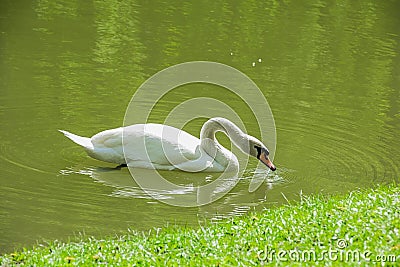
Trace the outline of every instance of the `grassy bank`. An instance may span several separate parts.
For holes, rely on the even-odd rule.
[[[304,261],[325,265],[357,265],[368,260],[371,265],[382,264],[400,266],[400,220],[399,213],[400,207],[399,186],[383,186],[379,188],[353,192],[347,195],[328,198],[320,196],[303,197],[300,203],[289,205],[259,213],[254,213],[238,218],[234,218],[223,223],[210,225],[196,229],[181,227],[169,227],[145,234],[132,232],[124,236],[102,240],[90,238],[77,242],[63,243],[55,242],[43,247],[39,246],[31,250],[24,250],[1,256],[0,266],[74,266],[96,266],[100,265],[113,266],[236,266],[250,266],[264,264],[276,264],[287,260],[292,265],[304,265]]]

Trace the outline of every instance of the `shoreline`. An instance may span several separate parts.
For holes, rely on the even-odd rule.
[[[394,184],[374,188],[353,191],[348,194],[328,197],[320,195],[312,196],[303,196],[299,202],[294,204],[287,204],[277,208],[251,213],[197,229],[181,226],[169,226],[147,233],[130,231],[125,235],[99,239],[88,237],[66,243],[55,241],[47,245],[38,245],[31,249],[22,248],[18,251],[0,256],[0,266],[29,266],[35,264],[39,266],[96,266],[101,264],[123,266],[129,265],[152,266],[180,265],[187,266],[229,266],[273,264],[288,262],[293,266],[308,262],[319,265],[334,265],[341,261],[351,265],[358,265],[362,262],[395,265],[400,263],[400,188]]]

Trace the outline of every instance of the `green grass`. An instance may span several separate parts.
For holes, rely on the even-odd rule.
[[[349,265],[373,265],[400,266],[400,221],[399,212],[400,208],[399,187],[393,185],[353,192],[345,196],[324,197],[320,196],[302,197],[301,202],[232,219],[218,224],[213,224],[195,229],[184,227],[167,227],[158,231],[154,230],[149,233],[130,232],[124,236],[104,239],[86,238],[78,242],[61,243],[55,242],[45,246],[38,246],[31,250],[25,249],[0,257],[0,266],[97,266],[102,265],[111,266],[251,266],[264,264],[281,265],[283,261],[289,261],[291,266],[304,266],[304,260],[311,261],[306,265],[338,266]]]

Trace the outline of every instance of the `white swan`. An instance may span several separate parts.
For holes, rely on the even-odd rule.
[[[103,131],[90,138],[80,136],[61,130],[64,135],[85,149],[88,155],[99,160],[134,167],[151,169],[170,170],[177,169],[190,172],[221,172],[225,170],[237,169],[239,165],[237,157],[231,152],[219,144],[215,137],[216,132],[221,131],[228,135],[232,142],[244,152],[257,158],[273,171],[277,169],[269,158],[269,152],[266,146],[256,138],[246,134],[232,122],[224,118],[211,118],[202,127],[199,139],[184,131],[170,126],[159,124],[139,124]]]

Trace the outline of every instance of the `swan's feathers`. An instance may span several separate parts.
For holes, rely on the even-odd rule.
[[[201,132],[201,140],[194,136],[179,129],[170,126],[159,124],[139,124],[103,131],[95,135],[91,138],[82,137],[65,131],[60,130],[64,135],[76,143],[84,147],[88,154],[92,157],[103,161],[120,164],[124,163],[133,167],[163,169],[167,170],[178,169],[197,172],[200,171],[222,171],[226,169],[233,170],[238,168],[239,164],[238,160],[235,155],[225,148],[221,146],[215,138],[215,131],[223,131],[230,137],[234,144],[238,146],[244,152],[249,153],[249,138],[238,127],[228,120],[221,118],[212,118],[203,125]]]
[[[114,148],[119,146],[122,147],[122,137],[121,139],[122,133],[122,128],[115,128],[117,129],[106,130],[99,133],[95,135],[91,138],[92,144],[97,147],[103,146],[106,147],[110,148]]]
[[[90,155],[96,158],[105,161],[119,163],[126,163],[130,166],[132,162],[145,162],[149,161],[156,164],[163,165],[177,164],[191,160],[197,159],[200,155],[198,147],[199,139],[185,132],[173,127],[157,124],[138,124],[120,128],[103,131],[95,135],[91,138],[94,148],[93,152],[98,155]],[[126,162],[123,156],[124,150],[125,152]],[[124,148],[122,145],[122,138],[124,141]],[[178,138],[181,142],[176,142]],[[99,154],[102,155],[100,159]]]

